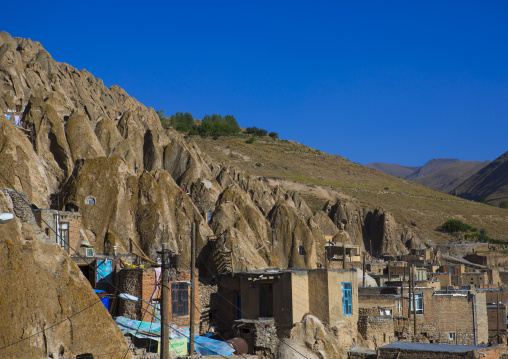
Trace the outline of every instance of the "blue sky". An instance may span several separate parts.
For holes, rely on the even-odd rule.
[[[281,138],[294,140],[329,153],[338,154],[358,163],[385,162],[414,166],[421,165],[433,158],[454,158],[479,161],[492,160],[508,150],[508,1],[498,1],[195,1],[191,2],[153,1],[92,1],[85,2],[54,2],[24,1],[22,15],[16,2],[3,3],[1,29],[16,37],[26,37],[41,42],[55,60],[68,63],[79,69],[85,68],[109,86],[117,84],[146,105],[169,114],[179,111],[192,113],[196,119],[212,113],[233,114],[242,127],[256,126],[277,132]]]

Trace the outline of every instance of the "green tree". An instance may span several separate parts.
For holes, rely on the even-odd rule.
[[[275,132],[271,132],[270,131],[269,136],[274,139],[278,139],[278,134]]]
[[[181,112],[177,112],[176,114],[172,114],[170,118],[170,120],[171,126],[180,132],[189,132],[193,126],[194,124],[194,120],[192,115],[188,112],[183,113]]]
[[[502,208],[508,209],[508,201],[502,201],[499,203],[499,207]]]

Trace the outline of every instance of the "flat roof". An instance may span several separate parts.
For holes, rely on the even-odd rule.
[[[469,352],[475,350],[480,350],[484,349],[489,348],[488,346],[468,345],[453,345],[447,344],[425,343],[402,342],[398,341],[381,347],[378,349],[393,349],[411,351],[443,352],[454,353],[464,353]]]

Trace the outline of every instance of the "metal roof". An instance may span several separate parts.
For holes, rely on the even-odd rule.
[[[386,349],[393,349],[411,351],[443,352],[452,353],[464,353],[469,352],[475,350],[480,350],[488,348],[487,346],[469,345],[454,345],[446,344],[424,343],[402,342],[398,341],[378,348],[381,350]]]

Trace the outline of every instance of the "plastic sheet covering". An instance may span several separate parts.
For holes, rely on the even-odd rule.
[[[119,316],[115,318],[115,321],[121,330],[123,334],[131,334],[139,338],[147,338],[160,341],[161,329],[161,325],[157,323],[143,322]],[[205,337],[195,335],[195,352],[202,356],[211,355],[231,356],[235,350],[231,345],[225,342]],[[190,337],[189,328],[177,328],[175,327],[169,329],[169,337],[171,340],[182,339],[188,339]]]
[[[120,316],[115,318],[115,322],[121,330],[123,334],[131,334],[139,338],[148,338],[156,340],[160,340],[161,330],[161,325],[156,323],[144,322],[123,317],[124,316]]]
[[[200,356],[214,355],[231,356],[235,350],[231,345],[225,342],[216,340],[210,338],[199,336],[195,336],[195,350]]]

